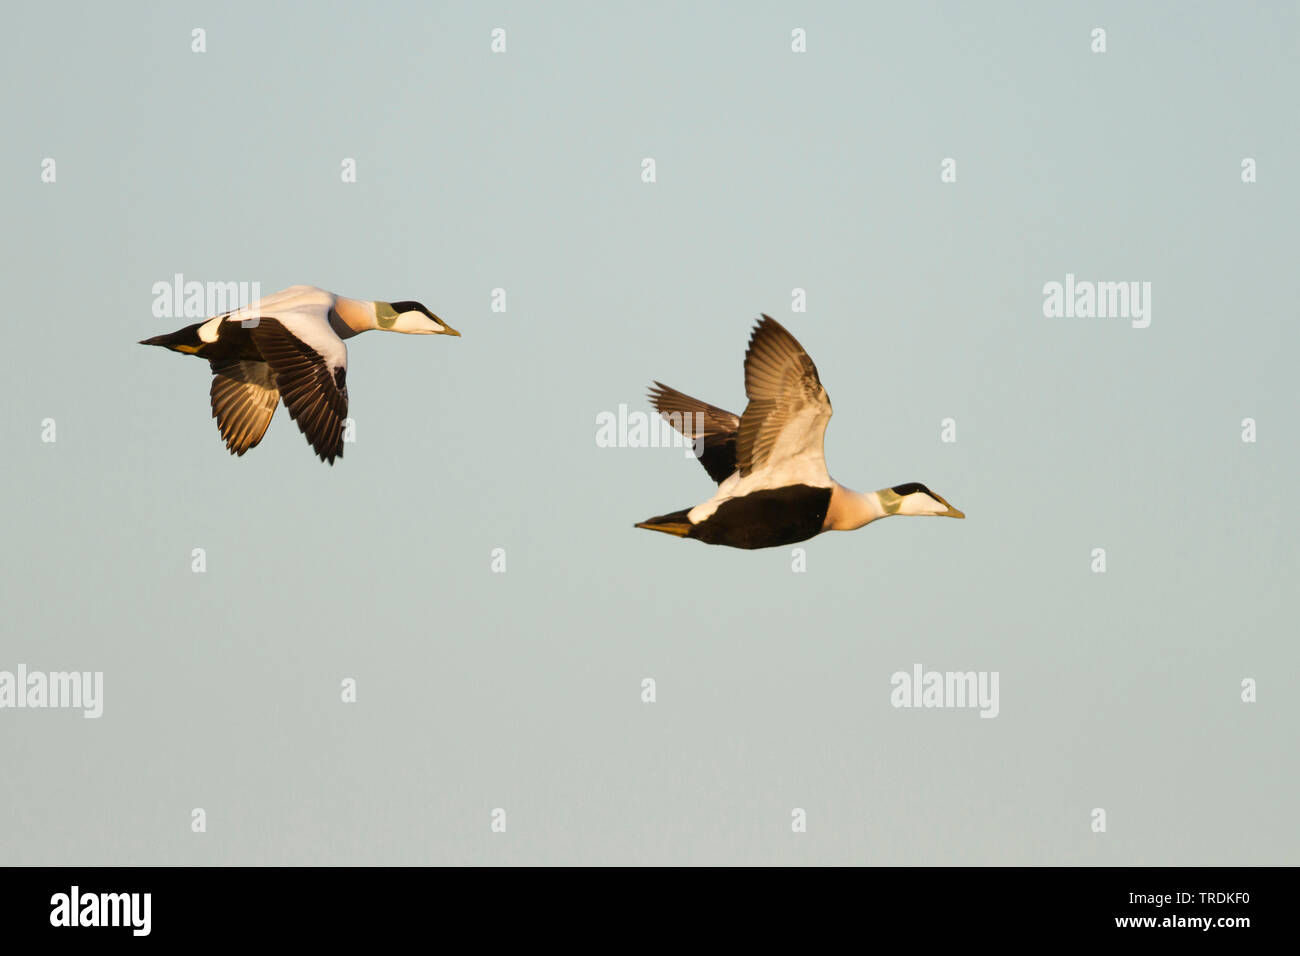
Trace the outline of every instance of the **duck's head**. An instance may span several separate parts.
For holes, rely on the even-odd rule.
[[[459,332],[452,328],[422,304],[418,302],[410,300],[390,303],[379,302],[375,303],[376,321],[378,328],[408,334],[443,334],[460,336]]]
[[[914,482],[892,487],[878,492],[881,502],[887,514],[944,516],[956,518],[965,518],[964,513],[953,507],[941,496],[920,483]]]

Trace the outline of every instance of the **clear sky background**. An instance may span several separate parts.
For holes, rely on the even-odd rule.
[[[91,4],[11,6],[3,33],[4,469],[2,669],[104,671],[104,713],[0,710],[0,862],[32,864],[479,863],[1247,864],[1300,862],[1296,615],[1296,252],[1300,15],[1295,4],[1105,4]],[[921,480],[967,512],[967,521],[897,519],[807,542],[807,572],[793,573],[791,548],[738,552],[632,529],[633,522],[705,500],[712,484],[679,450],[596,447],[596,415],[644,402],[651,378],[741,412],[743,347],[760,311],[783,321],[813,355],[836,410],[826,437],[831,474],[858,490]],[[464,333],[461,339],[370,334],[351,340],[348,381],[358,437],[333,469],[319,462],[282,408],[260,447],[232,459],[209,416],[206,364],[134,343],[193,321],[152,317],[152,286],[180,272],[188,279],[318,285],[355,298],[419,299]],[[890,707],[890,675],[914,666],[1000,672],[1000,715]],[[1070,272],[1082,279],[1152,282],[1152,321],[1044,318],[1042,286]],[[1258,161],[1258,183],[1241,183],[1242,158]],[[808,832],[791,833],[791,809],[807,810]],[[1092,28],[1107,29],[1107,53],[1090,51]],[[957,183],[939,182],[944,157],[957,160]],[[490,52],[492,28],[506,29],[507,53]],[[1242,679],[1258,681],[1258,703],[1241,702]],[[357,680],[357,703],[340,702],[342,679]],[[791,313],[793,288],[807,289],[807,313]],[[206,29],[207,53],[190,52],[193,28]],[[339,181],[345,157],[357,160],[357,183]],[[656,159],[657,183],[641,182],[642,158]],[[1258,442],[1240,440],[1244,417],[1258,421]],[[57,160],[57,182],[41,183],[43,158]],[[490,311],[495,287],[507,289],[507,313]]]

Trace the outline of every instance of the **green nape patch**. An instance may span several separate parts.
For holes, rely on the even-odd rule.
[[[893,489],[883,489],[877,492],[881,505],[886,515],[895,515],[899,512],[902,502],[902,497],[895,493]]]
[[[375,302],[376,322],[381,329],[390,330],[394,326],[398,316],[397,312],[389,303],[381,302]]]

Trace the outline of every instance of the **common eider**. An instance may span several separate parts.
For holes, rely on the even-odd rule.
[[[230,454],[241,456],[261,441],[280,399],[320,458],[330,464],[343,455],[344,422],[349,407],[346,384],[347,350],[343,340],[368,330],[380,329],[411,334],[461,335],[418,301],[383,302],[349,299],[312,286],[297,285],[265,297],[257,302],[174,332],[143,340],[140,344],[159,346],[209,360],[213,377],[210,392],[212,412]]]
[[[914,482],[865,493],[853,491],[829,477],[824,457],[824,433],[833,410],[814,363],[792,335],[775,320],[764,314],[753,331],[745,359],[745,387],[749,402],[742,417],[703,402],[656,381],[649,397],[660,414],[695,444],[700,463],[719,486],[715,495],[697,506],[645,520],[634,526],[744,550],[780,546],[802,541],[828,530],[853,530],[889,515],[930,515],[964,518],[964,514],[923,484]]]

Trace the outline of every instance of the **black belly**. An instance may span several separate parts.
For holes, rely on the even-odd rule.
[[[203,343],[196,354],[200,357],[216,362],[245,360],[250,361],[265,361],[257,348],[249,331],[242,326],[224,322],[220,328],[220,333],[217,341],[213,343]]]
[[[708,543],[746,549],[781,546],[809,539],[822,531],[831,495],[831,489],[802,485],[794,485],[781,488],[758,491],[723,503],[708,519],[692,528],[688,536]]]

